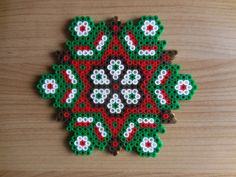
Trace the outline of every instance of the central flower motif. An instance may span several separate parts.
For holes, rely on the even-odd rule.
[[[143,76],[139,67],[127,66],[123,59],[120,57],[111,57],[108,61],[105,66],[93,68],[89,75],[89,78],[91,81],[92,88],[88,96],[90,98],[91,102],[94,106],[105,107],[109,115],[119,116],[123,114],[126,108],[131,107],[137,106],[141,101],[143,97],[139,87]]]

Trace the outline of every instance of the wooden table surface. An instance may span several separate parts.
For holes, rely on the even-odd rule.
[[[123,0],[114,1],[108,0],[23,0],[0,0],[0,7],[0,154],[0,176],[9,177],[17,176],[32,177],[54,177],[63,176],[67,177],[82,176],[86,177],[95,176],[111,177],[116,176],[133,176],[198,177],[236,177],[236,171],[236,1],[222,0],[198,0],[194,1],[186,0],[181,1],[173,0],[139,0],[135,1]],[[166,125],[167,132],[161,136],[165,146],[157,158],[141,158],[134,154],[123,151],[115,157],[107,153],[95,150],[92,156],[86,157],[76,157],[65,145],[67,134],[62,123],[54,120],[55,112],[48,101],[42,100],[33,87],[40,74],[49,72],[49,68],[55,61],[51,55],[55,50],[62,49],[68,37],[65,32],[65,25],[76,15],[90,15],[96,22],[103,19],[108,19],[116,15],[124,22],[129,19],[135,19],[143,15],[159,15],[165,27],[165,31],[161,38],[168,41],[167,49],[177,49],[179,53],[174,62],[182,65],[182,73],[191,73],[198,84],[199,88],[192,101],[181,102],[181,110],[175,111],[178,121],[176,125]]]

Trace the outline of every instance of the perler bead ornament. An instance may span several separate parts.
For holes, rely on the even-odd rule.
[[[197,87],[190,74],[179,74],[180,66],[171,63],[178,51],[172,50],[164,50],[167,41],[157,39],[165,29],[157,16],[144,16],[136,23],[129,21],[123,26],[116,17],[108,24],[102,21],[96,25],[90,17],[76,17],[73,21],[69,29],[74,39],[66,41],[66,50],[62,52],[57,52],[58,64],[52,65],[53,73],[43,75],[39,81],[37,87],[42,97],[46,99],[52,99],[54,108],[58,109],[58,119],[63,120],[66,124],[66,129],[70,134],[69,144],[71,148],[76,155],[87,155],[91,154],[95,147],[101,150],[107,149],[116,156],[120,149],[124,149],[128,151],[136,150],[140,156],[155,157],[159,151],[163,144],[159,137],[159,133],[164,133],[165,131],[163,124],[177,122],[171,110],[180,109],[179,100],[190,100],[197,88]]]

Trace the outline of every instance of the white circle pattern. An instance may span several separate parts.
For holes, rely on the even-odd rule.
[[[67,68],[66,73],[71,81],[72,84],[77,84],[77,80],[76,80],[74,75],[70,69],[68,69]]]
[[[91,31],[91,27],[89,25],[87,21],[78,21],[77,24],[74,29],[79,37],[84,36],[88,36],[89,32]],[[81,31],[81,28],[83,28],[85,29]]]
[[[160,85],[162,81],[165,77],[167,75],[167,71],[163,69],[164,70],[161,70],[159,75],[158,76],[157,80],[155,80],[155,84],[158,85]]]
[[[137,104],[139,100],[141,97],[141,96],[138,91],[138,89],[122,89],[121,92],[124,97],[124,100],[125,98],[127,104]],[[133,96],[133,98],[129,98],[132,96]]]
[[[156,53],[156,51],[154,50],[139,50],[138,54],[141,56],[154,56]]]
[[[137,122],[140,124],[142,123],[149,124],[147,123],[153,124],[154,123],[154,119],[152,118],[138,118]]]
[[[112,76],[112,77],[114,80],[118,80],[121,73],[124,68],[125,68],[121,61],[122,60],[118,60],[112,59],[108,65],[107,68]],[[113,67],[116,65],[118,67],[115,71]]]
[[[66,103],[69,103],[67,104],[72,103],[72,101],[74,98],[77,92],[77,89],[75,88],[73,89],[72,89],[68,96],[68,98],[66,98]]]
[[[126,35],[124,38],[127,43],[127,44],[132,52],[133,51],[136,49],[136,48],[132,40],[131,40],[129,35]]]
[[[78,151],[87,151],[89,147],[91,144],[91,143],[88,138],[87,136],[78,136],[75,142],[74,143],[75,146],[77,147]],[[79,144],[81,143],[82,140],[85,144],[83,145]]]
[[[127,138],[129,137],[134,128],[135,127],[133,122],[129,123],[129,124],[126,130],[123,134],[124,137]]]
[[[93,72],[91,76],[90,76],[93,81],[94,84],[97,85],[106,85],[110,84],[110,79],[109,81],[108,77],[103,69],[97,69],[93,70]],[[100,78],[96,78],[98,77],[98,74]]]
[[[90,96],[94,104],[106,104],[107,110],[108,108],[109,113],[114,114],[121,114],[123,109],[125,108],[125,105],[137,105],[141,98],[141,94],[140,94],[138,89],[136,88],[129,88],[129,87],[138,85],[141,79],[141,75],[138,70],[139,69],[128,69],[126,70],[121,79],[122,72],[125,68],[125,66],[122,61],[121,59],[116,59],[112,58],[106,67],[109,73],[109,78],[104,69],[94,69],[91,73],[90,77],[92,81],[95,86],[89,96]],[[112,90],[115,89],[119,89],[119,85],[121,85],[121,90],[114,90],[115,92],[111,94]],[[113,85],[109,85],[114,81],[118,82]],[[128,86],[128,88],[124,88],[124,86]],[[120,78],[119,82],[116,81]],[[121,96],[123,96],[123,99],[121,99]],[[112,86],[114,88],[109,88]]]
[[[78,50],[77,53],[78,56],[91,56],[95,53],[91,50]]]
[[[91,95],[92,101],[93,99],[94,104],[102,104],[106,101],[105,100],[110,92],[110,89],[94,89]],[[100,98],[97,97],[98,93],[100,96]]]
[[[156,94],[158,99],[160,100],[160,104],[165,105],[167,102],[164,97],[162,93],[161,94],[161,90],[157,89],[155,90],[155,94]]]
[[[121,84],[124,85],[136,85],[138,84],[140,79],[141,79],[141,75],[139,73],[137,69],[128,69],[125,75],[124,74],[124,78],[121,80]],[[132,80],[131,78],[132,74],[134,78]]]
[[[157,143],[155,141],[153,137],[144,137],[141,143],[140,144],[141,149],[142,147],[143,152],[148,153],[146,152],[153,153],[156,147],[157,147]],[[146,145],[148,142],[149,146]]]
[[[113,94],[113,95],[108,104],[107,103],[108,110],[109,108],[110,113],[114,114],[117,113],[115,114],[120,114],[123,108],[124,108],[124,104],[120,101],[122,100],[120,99],[118,94]],[[116,106],[117,107],[114,107],[114,103]]]
[[[185,95],[185,96],[189,95],[189,94],[192,89],[192,84],[191,86],[189,80],[178,80],[177,85],[175,85],[175,90],[177,90],[177,93],[180,95]],[[185,89],[182,90],[181,88],[184,84],[185,88]]]
[[[101,51],[103,47],[108,39],[109,38],[105,35],[103,35],[101,40],[99,42],[97,46],[96,45],[96,50]]]
[[[77,120],[78,123],[92,123],[93,121],[93,117],[78,117]]]
[[[42,88],[43,88],[45,93],[48,94],[55,94],[55,93],[58,88],[58,84],[57,84],[55,79],[45,79],[43,86],[42,84]],[[48,87],[50,83],[51,88],[48,88]]]
[[[159,28],[158,25],[157,25],[155,20],[145,20],[143,26],[142,25],[141,29],[144,33],[145,36],[155,36],[157,31],[158,31]],[[152,29],[151,30],[147,28],[150,26],[152,26]]]
[[[96,125],[96,126],[98,129],[98,130],[103,138],[105,138],[107,135],[107,133],[102,125],[102,123],[101,122],[97,122]]]

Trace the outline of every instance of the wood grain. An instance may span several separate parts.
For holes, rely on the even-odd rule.
[[[105,0],[34,0],[0,0],[0,7],[0,154],[0,176],[7,177],[21,176],[28,177],[54,177],[63,176],[67,177],[78,176],[90,177],[95,176],[111,177],[133,176],[196,177],[236,177],[236,41],[236,2],[227,0],[198,0],[194,1],[186,0],[179,1],[175,0],[138,0],[134,1],[124,0],[115,1]],[[62,49],[68,36],[65,31],[65,26],[75,15],[88,15],[93,17],[95,21],[106,19],[118,15],[124,22],[129,19],[134,19],[144,15],[158,15],[162,20],[165,27],[165,31],[161,38],[168,41],[167,49],[177,49],[179,53],[174,62],[182,65],[182,73],[191,73],[199,86],[199,90],[191,101],[181,103],[181,110],[175,112],[179,122],[175,125],[167,125],[167,133],[160,136],[166,145],[156,159],[141,158],[134,154],[122,151],[118,156],[114,157],[107,153],[96,151],[90,157],[75,157],[65,144],[67,134],[62,124],[54,120],[55,112],[47,101],[40,98],[34,88],[34,83],[42,73],[48,72],[49,67],[55,62],[51,55],[55,50]]]

